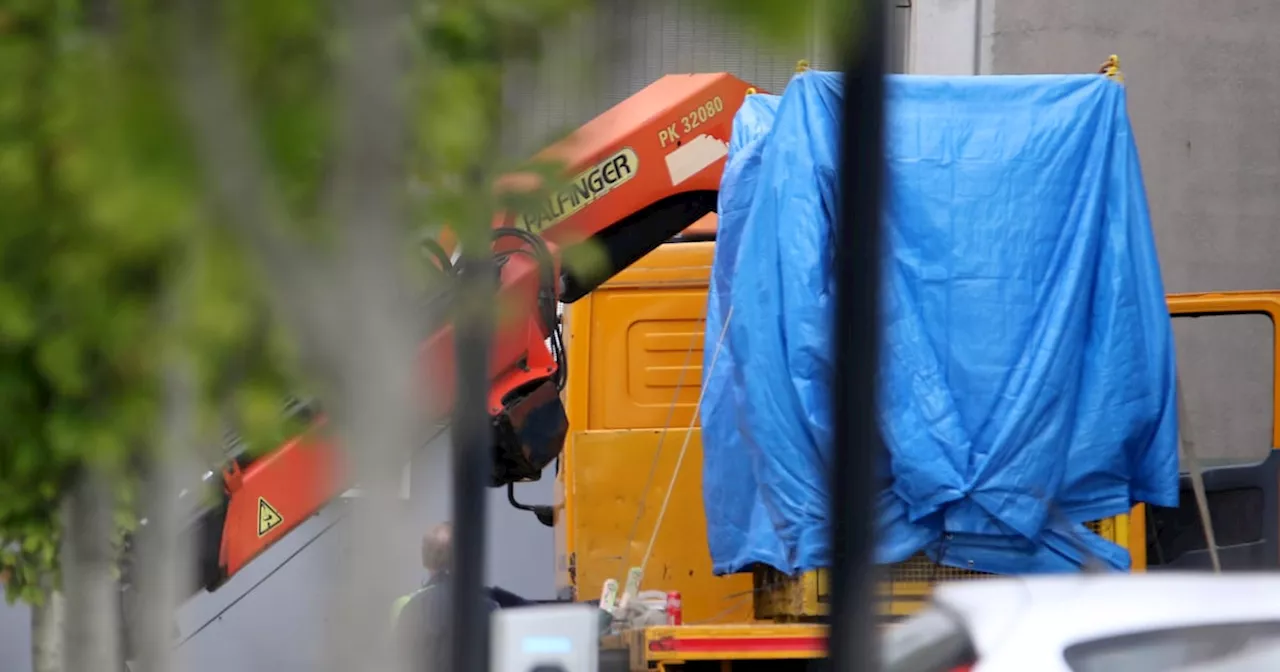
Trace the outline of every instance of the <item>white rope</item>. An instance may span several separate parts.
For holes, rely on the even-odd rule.
[[[645,512],[649,491],[655,480],[657,468],[660,460],[685,381],[686,374],[691,367],[692,355],[702,336],[696,335],[690,341],[672,396],[655,451],[650,463],[647,476],[639,494],[636,514],[629,532],[624,552],[619,558],[621,562],[619,569],[624,574],[628,572],[632,545],[636,539],[641,521]],[[624,583],[623,602],[629,600],[630,596]]]
[[[682,464],[691,440],[693,427],[697,421],[706,391],[705,383],[700,390],[699,396],[691,414],[685,437],[670,479],[640,566],[642,576],[653,549],[659,532],[666,514],[675,482],[680,472]],[[730,306],[725,318],[709,367],[703,369],[708,372],[713,371],[729,327],[734,307]]]

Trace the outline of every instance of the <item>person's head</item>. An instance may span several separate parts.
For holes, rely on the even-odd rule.
[[[423,538],[421,551],[423,567],[433,575],[449,573],[452,567],[452,523],[445,522],[437,525],[429,531]]]

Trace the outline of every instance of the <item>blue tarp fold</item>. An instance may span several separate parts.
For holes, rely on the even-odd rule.
[[[944,564],[998,573],[1070,570],[1090,554],[1117,568],[1128,567],[1125,551],[1088,532],[1081,523],[1125,512],[1138,500],[1169,507],[1177,502],[1177,432],[1172,335],[1123,88],[1101,76],[897,77],[886,81],[886,185],[880,419],[887,449],[879,498],[879,561],[896,563],[923,549]],[[840,74],[809,72],[795,77],[782,97],[752,96],[737,116],[720,195],[720,226],[708,305],[706,353],[721,352],[704,374],[704,497],[715,572],[738,572],[759,561],[790,573],[829,565],[827,467],[831,462],[832,296]]]
[[[746,457],[737,412],[739,407],[733,375],[742,365],[725,341],[725,316],[729,313],[731,283],[743,230],[750,207],[765,138],[771,130],[780,98],[774,95],[763,94],[748,96],[735,119],[718,199],[718,220],[712,281],[709,286],[704,351],[704,362],[716,361],[704,371],[704,398],[701,415],[703,436],[712,435],[719,440],[704,444],[704,501],[709,523],[718,533],[707,537],[717,568],[741,568],[757,562],[780,567],[788,561],[759,495],[752,465]]]

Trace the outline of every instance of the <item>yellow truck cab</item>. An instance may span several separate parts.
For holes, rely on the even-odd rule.
[[[565,392],[571,428],[557,482],[556,542],[559,588],[577,600],[596,600],[607,578],[623,583],[629,568],[644,565],[644,586],[681,593],[684,625],[651,627],[607,639],[606,645],[630,649],[633,670],[693,661],[801,660],[823,656],[828,583],[824,569],[791,577],[766,568],[729,576],[713,576],[707,541],[702,492],[702,448],[697,415],[703,367],[715,354],[704,352],[704,320],[714,247],[712,214],[685,240],[665,244],[565,311],[569,374]],[[886,568],[878,610],[887,622],[917,612],[937,582],[990,576],[936,564],[921,555]],[[1209,470],[1206,477],[1212,505],[1215,495],[1237,487],[1256,487],[1268,503],[1250,514],[1259,539],[1245,543],[1247,554],[1266,556],[1274,566],[1276,533],[1261,529],[1275,521],[1275,459],[1257,465]],[[1280,294],[1269,292],[1170,295],[1168,302],[1174,318],[1249,313],[1280,317]],[[1090,524],[1096,532],[1129,550],[1134,571],[1147,571],[1151,523],[1141,505],[1130,513]],[[1162,552],[1161,566],[1197,566],[1203,549],[1186,550],[1176,557]],[[1199,523],[1174,510],[1162,510],[1163,529],[1176,524],[1194,533]],[[1183,506],[1195,507],[1184,477]],[[1278,428],[1272,444],[1280,445]]]

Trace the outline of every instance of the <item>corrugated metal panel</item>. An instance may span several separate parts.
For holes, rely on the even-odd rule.
[[[732,18],[707,12],[699,0],[598,0],[592,12],[546,35],[543,61],[536,66],[513,66],[508,74],[509,128],[504,147],[516,156],[526,155],[547,144],[554,135],[573,129],[666,74],[728,71],[766,90],[781,93],[800,59],[808,59],[816,69],[837,69],[841,52],[816,36],[825,27],[815,14],[812,34],[801,44],[785,46],[757,37]],[[910,0],[895,0],[889,30],[899,45],[904,44]],[[890,53],[888,65],[892,71],[903,71],[903,50],[899,48]]]
[[[552,141],[557,133],[562,133],[597,114],[594,83],[598,78],[595,55],[599,53],[598,25],[606,25],[609,17],[591,13],[577,17],[566,25],[549,31],[543,38],[543,55],[538,63],[511,63],[507,66],[505,92],[507,116],[503,146],[509,155],[526,156]]]
[[[731,18],[702,11],[697,0],[600,0],[593,12],[546,36],[543,61],[536,66],[513,66],[508,74],[509,135],[504,144],[508,150],[523,155],[545,144],[551,134],[578,126],[666,74],[727,71],[769,91],[782,91],[798,60],[810,57],[808,44],[787,48],[768,46]]]
[[[698,0],[651,0],[644,2],[625,0],[609,0],[620,13],[631,13],[630,63],[614,79],[628,81],[632,92],[663,75],[675,73],[728,71],[765,89],[780,91],[791,75],[798,60],[809,56],[806,44],[784,47],[769,45],[729,17],[710,14],[700,9]]]

